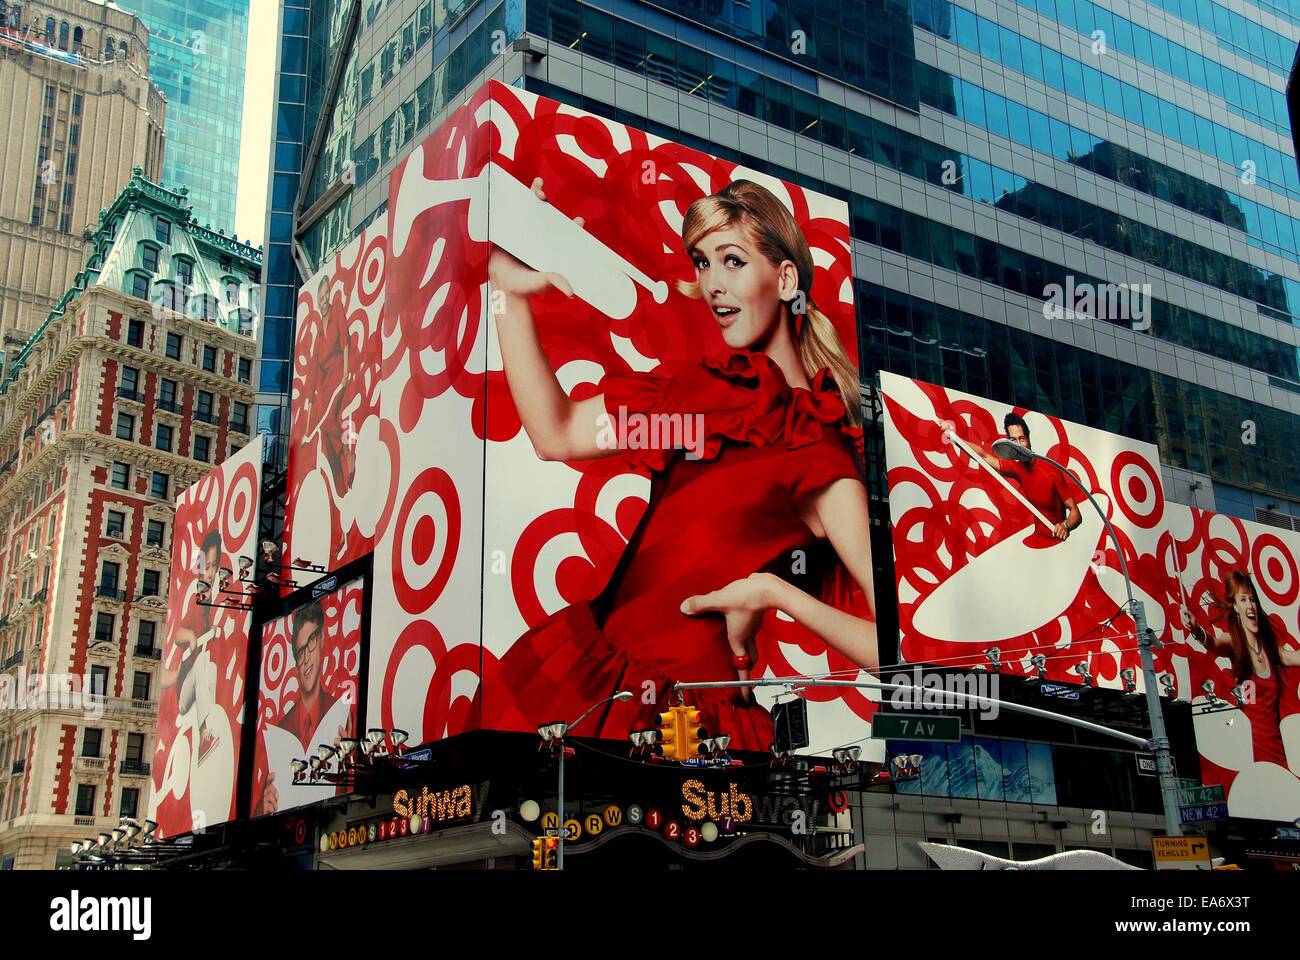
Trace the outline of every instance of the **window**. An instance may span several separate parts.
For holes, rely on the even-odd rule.
[[[134,399],[138,396],[139,378],[140,372],[138,368],[123,365],[121,377],[121,384],[119,395]]]
[[[82,114],[83,100],[82,94],[74,94],[72,102],[72,115],[79,118]]]
[[[164,451],[171,452],[173,448],[173,436],[174,430],[172,426],[160,423],[157,427],[155,445],[156,448]]]
[[[110,561],[104,561],[101,567],[100,585],[102,590],[110,591],[114,593],[119,589],[120,568],[120,564]]]
[[[143,344],[144,325],[143,321],[137,320],[130,320],[128,323],[128,329],[127,342],[129,346],[140,348]]]
[[[60,50],[67,51],[70,37],[70,24],[66,21],[62,21],[59,28],[59,33],[58,46]]]
[[[241,402],[236,402],[232,404],[231,423],[231,429],[241,433],[248,433],[248,404]]]
[[[135,818],[138,814],[139,788],[129,787],[121,789],[121,796],[120,817]]]
[[[125,513],[121,511],[109,510],[107,515],[106,534],[108,536],[120,539],[124,536],[125,530]]]
[[[156,238],[159,243],[165,245],[170,244],[170,237],[171,225],[169,221],[159,217],[156,221]]]
[[[68,153],[65,171],[70,177],[76,174],[77,156],[75,153]]]
[[[94,817],[96,787],[91,784],[78,784],[75,811],[75,816]]]
[[[109,671],[107,666],[97,665],[91,667],[91,694],[98,696],[106,696],[108,689]]]
[[[152,475],[150,492],[152,496],[161,499],[167,499],[169,494],[169,485],[170,479],[168,474],[155,471]]]
[[[241,357],[238,360],[238,379],[243,383],[247,383],[251,382],[251,361],[249,358]]]
[[[66,234],[71,233],[71,219],[69,213],[63,213],[60,217],[59,231]]]
[[[213,395],[211,392],[199,390],[197,394],[195,416],[199,419],[209,423],[215,422],[215,418],[213,412]]]
[[[124,463],[114,462],[111,473],[111,485],[115,488],[123,490],[129,489],[130,470],[130,466]]]
[[[142,596],[160,596],[160,572],[156,570],[147,569],[143,571],[142,584]]]
[[[34,226],[40,226],[42,222],[42,212],[40,206],[34,206],[32,210],[31,224]]]
[[[136,644],[137,650],[146,651],[151,651],[155,649],[156,634],[157,626],[154,621],[146,620],[142,620],[138,625]]]
[[[149,295],[149,280],[147,276],[137,273],[132,273],[132,295],[140,299],[148,299]]]
[[[202,353],[202,369],[208,372],[216,372],[217,352],[215,346],[204,345]]]
[[[95,638],[95,643],[112,643],[114,635],[114,615],[102,611],[97,613],[96,619]]]
[[[130,414],[119,412],[117,416],[116,431],[116,437],[120,439],[129,440],[134,440],[135,434],[135,417]]]
[[[192,283],[193,279],[193,263],[187,259],[177,257],[175,261],[177,277],[181,284],[188,288]]]
[[[103,730],[99,728],[86,728],[83,733],[83,745],[81,753],[83,757],[97,758],[101,756],[102,738]]]
[[[141,260],[143,268],[152,273],[157,271],[159,255],[158,248],[147,244],[142,244],[141,249]]]
[[[144,742],[144,733],[134,732],[127,735],[126,753],[125,758],[129,763],[139,764],[143,760]]]
[[[181,357],[183,337],[180,334],[168,332],[166,342],[166,356],[171,359],[179,361]]]
[[[176,413],[179,409],[179,405],[177,401],[177,385],[175,381],[169,379],[163,378],[160,382],[159,405],[163,409]]]
[[[146,546],[160,548],[164,547],[165,533],[165,522],[151,519],[147,521],[146,536]]]
[[[193,458],[206,463],[210,462],[211,454],[211,438],[201,434],[196,434],[194,438]]]

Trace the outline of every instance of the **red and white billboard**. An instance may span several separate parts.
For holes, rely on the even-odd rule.
[[[174,836],[224,822],[234,817],[245,698],[252,590],[240,575],[256,558],[262,472],[262,441],[259,436],[179,496],[175,512],[168,613],[164,636],[157,736],[149,817],[157,822],[160,836]]]
[[[1156,447],[1036,412],[882,372],[886,453],[900,625],[900,660],[956,667],[1000,665],[1002,673],[1070,682],[1093,678],[1099,686],[1123,689],[1126,676],[1143,689],[1134,622],[1121,608],[1127,601],[1119,556],[1085,493],[1049,464],[1013,462],[992,449],[997,439],[1013,439],[1067,467],[1097,501],[1117,531],[1137,599],[1144,601],[1149,627],[1165,642],[1175,638],[1161,602],[1167,577],[1158,559],[1165,507]]]
[[[1169,539],[1166,561],[1171,574],[1165,600],[1168,620],[1177,625],[1179,642],[1172,649],[1170,661],[1180,699],[1191,701],[1203,783],[1224,785],[1230,816],[1292,822],[1300,811],[1300,620],[1300,534],[1172,503],[1166,511]]]
[[[378,404],[382,377],[380,367],[380,335],[383,318],[387,225],[382,217],[339,253],[303,287],[298,303],[293,370],[284,562],[302,567],[315,565],[331,571],[373,549],[375,534],[391,504],[387,496],[392,487],[388,473],[396,457],[395,440],[387,431],[381,436]]]
[[[253,771],[252,814],[258,816],[288,810],[334,795],[337,791],[333,785],[294,784],[292,761],[312,756],[320,744],[335,745],[339,739],[356,735],[356,706],[358,702],[364,583],[360,578],[303,605],[287,615],[265,623],[262,630],[256,758]]]
[[[353,326],[377,323],[377,394],[362,375],[364,399],[307,414],[304,398],[332,390],[294,386],[296,451],[312,444],[309,424],[359,411],[355,460],[314,446],[314,468],[358,478],[375,462],[377,479],[365,495],[368,524],[353,524],[331,505],[329,566],[374,549],[374,587],[368,679],[368,726],[401,727],[418,743],[481,727],[532,731],[543,722],[574,719],[595,701],[627,688],[635,699],[592,716],[583,732],[618,737],[652,723],[673,682],[834,671],[849,676],[877,666],[866,499],[863,476],[847,205],[739,166],[495,82],[474,95],[391,174],[386,244],[368,235],[343,255],[383,308]],[[732,735],[735,748],[766,750],[771,741],[770,698],[730,690],[692,694],[711,733]],[[818,748],[866,737],[873,704],[856,690],[818,697],[811,724]],[[315,521],[291,466],[292,557],[306,557],[301,527]],[[307,319],[297,349],[305,383],[331,338],[315,336]],[[313,279],[300,298],[299,318],[312,318],[320,283]],[[325,476],[312,503],[339,502]]]

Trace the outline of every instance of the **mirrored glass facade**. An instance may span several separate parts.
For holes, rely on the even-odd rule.
[[[244,97],[244,79],[248,41],[249,0],[124,0],[118,5],[138,15],[149,29],[151,77],[167,98],[163,179],[167,186],[187,185],[198,219],[227,230],[235,221]]]
[[[350,27],[345,3],[285,0],[261,386],[268,419],[285,387],[298,268],[310,269],[384,211],[386,174],[425,128],[488,70],[500,79],[845,199],[851,209],[865,396],[882,369],[1026,406],[1158,444],[1171,499],[1187,499],[1197,478],[1223,511],[1300,518],[1300,449],[1291,439],[1300,423],[1300,184],[1284,90],[1300,36],[1300,20],[1278,4],[1224,6],[1210,0],[710,0],[366,0]],[[1148,313],[1139,324],[1125,317],[1045,310],[1051,288],[1071,284],[1138,284],[1149,291]],[[883,496],[882,457],[871,463],[873,496]],[[351,190],[330,189],[350,173]]]

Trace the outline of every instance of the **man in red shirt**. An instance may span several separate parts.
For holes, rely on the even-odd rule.
[[[207,711],[213,706],[214,692],[201,684],[201,680],[193,672],[201,647],[206,643],[213,663],[221,662],[220,637],[212,634],[213,622],[213,608],[199,603],[196,598],[189,611],[175,631],[173,641],[179,652],[179,660],[173,668],[163,668],[161,680],[163,692],[175,686],[178,690],[178,711],[183,715],[198,701],[199,741],[198,754],[200,763],[214,743],[206,724]],[[207,603],[222,603],[219,594],[221,583],[223,545],[220,532],[212,529],[202,543],[201,562],[196,576],[207,583],[209,588]]]
[[[1054,467],[1032,460],[1024,463],[1004,459],[986,450],[974,441],[967,441],[986,463],[1016,484],[1029,502],[1054,524],[1050,533],[1059,540],[1067,539],[1071,531],[1078,527],[1082,518],[1073,493],[1062,473]],[[1007,438],[1028,449],[1032,449],[1027,424],[1021,416],[1013,412],[1004,417],[1004,428]]]
[[[337,702],[336,698],[322,688],[321,674],[324,615],[320,602],[313,601],[302,608],[293,617],[291,644],[299,685],[299,698],[286,712],[276,726],[297,737],[306,755],[312,753],[316,745],[311,742],[323,718]],[[278,792],[274,785],[274,771],[269,771],[262,797],[258,805],[258,813],[272,813],[278,809]],[[346,724],[337,731],[338,738],[349,736]]]
[[[311,384],[306,428],[303,439],[308,442],[319,431],[321,442],[321,450],[337,490],[345,494],[351,486],[355,471],[355,425],[344,421],[342,416],[350,379],[356,372],[350,368],[350,341],[344,307],[341,302],[336,304],[331,294],[331,280],[325,276],[318,285],[317,306],[319,313],[318,337],[313,347]]]

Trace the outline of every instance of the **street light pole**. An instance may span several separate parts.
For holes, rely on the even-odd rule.
[[[559,724],[558,736],[553,739],[559,745],[558,770],[557,801],[559,824],[559,830],[557,848],[557,869],[562,871],[564,866],[565,824],[565,754],[564,739],[568,732],[579,724],[598,707],[611,702],[627,702],[634,695],[629,691],[620,691],[592,705],[572,723]],[[539,729],[544,738],[547,736],[546,726]]]
[[[1014,441],[1004,438],[994,442],[992,451],[1006,459],[1023,462],[1042,461],[1064,474],[1087,498],[1100,518],[1116,549],[1126,589],[1128,607],[1135,625],[1144,679],[1146,704],[1151,732],[1149,747],[1155,754],[1167,835],[1182,836],[1177,789],[1174,776],[1172,756],[1162,711],[1152,649],[1143,603],[1135,598],[1122,544],[1108,518],[1089,490],[1062,464]]]

